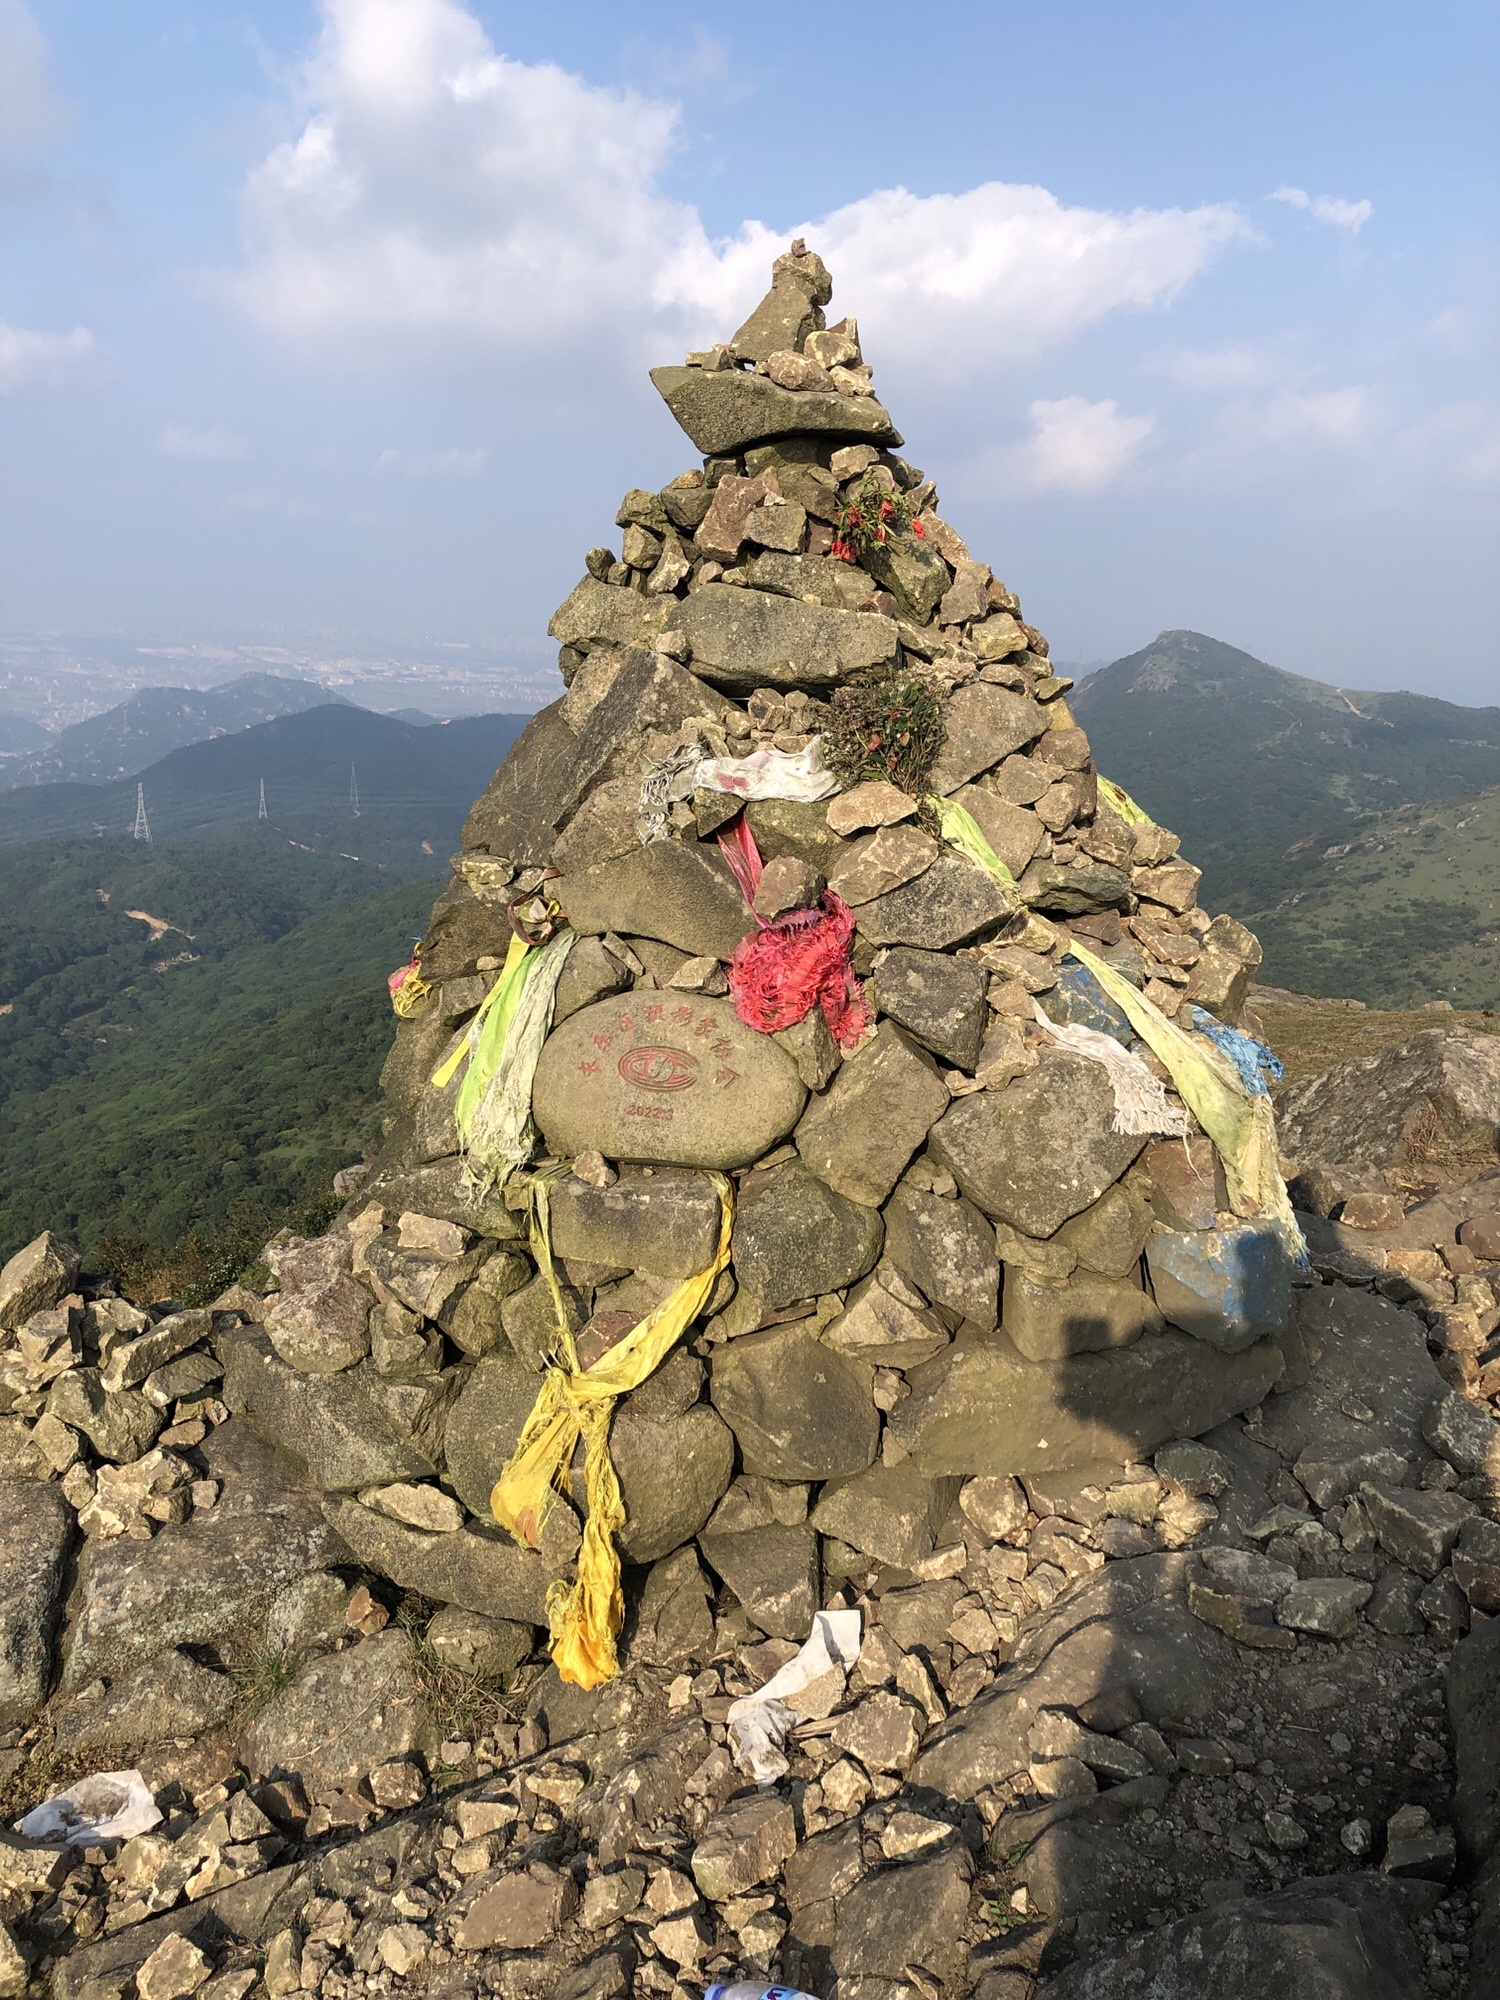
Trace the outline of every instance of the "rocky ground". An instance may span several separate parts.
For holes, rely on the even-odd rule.
[[[1287,1373],[1263,1406],[1136,1466],[1102,1465],[1056,1479],[973,1479],[909,1567],[855,1557],[820,1593],[865,1617],[858,1665],[809,1689],[786,1777],[760,1792],[732,1764],[727,1709],[793,1655],[813,1605],[787,1576],[783,1541],[819,1504],[808,1484],[739,1475],[720,1506],[721,1532],[758,1520],[761,1572],[715,1588],[689,1550],[632,1577],[623,1678],[591,1695],[560,1684],[528,1629],[433,1603],[362,1567],[333,1528],[341,1506],[272,1443],[273,1424],[221,1401],[274,1298],[241,1293],[209,1312],[138,1311],[77,1275],[49,1241],[12,1261],[3,1285],[13,1399],[3,1511],[5,1755],[13,1810],[85,1771],[139,1767],[163,1818],[121,1846],[60,1850],[8,1837],[1,1852],[11,1993],[39,1979],[60,1996],[327,1992],[692,1993],[717,1976],[776,1976],[820,1994],[1058,1996],[1201,1991],[1189,1962],[1253,1963],[1263,1991],[1460,1994],[1473,1950],[1473,1867],[1495,1835],[1494,1608],[1500,1607],[1500,1429],[1471,1381],[1464,1396],[1437,1372],[1455,1313],[1494,1334],[1497,1176],[1420,1205],[1383,1233],[1310,1218],[1317,1268],[1297,1294]],[[1352,1268],[1356,1233],[1370,1262],[1391,1235],[1438,1238],[1442,1278]],[[384,1504],[437,1508],[443,1487],[411,1479]],[[61,1686],[46,1703],[52,1628],[63,1611]]]

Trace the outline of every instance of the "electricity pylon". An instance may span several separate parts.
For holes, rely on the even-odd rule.
[[[263,822],[268,819],[264,779],[261,778],[259,788],[259,796],[258,819]]]
[[[148,844],[152,844],[152,839],[145,801],[143,783],[138,783],[136,816],[133,829],[133,838],[137,840],[144,839]]]

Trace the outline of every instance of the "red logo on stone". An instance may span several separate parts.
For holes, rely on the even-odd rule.
[[[693,1085],[698,1079],[699,1064],[697,1058],[683,1050],[667,1047],[639,1046],[626,1052],[618,1061],[618,1073],[627,1084],[637,1088],[664,1093],[679,1091]]]

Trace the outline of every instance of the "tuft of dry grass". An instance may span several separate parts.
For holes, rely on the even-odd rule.
[[[260,1713],[290,1685],[302,1663],[293,1654],[277,1649],[267,1649],[253,1654],[233,1675],[238,1715],[245,1721]]]
[[[539,1674],[523,1667],[508,1680],[471,1674],[443,1659],[426,1637],[424,1610],[403,1605],[396,1617],[410,1644],[410,1667],[416,1688],[441,1738],[476,1741],[500,1727],[521,1720],[526,1701]]]

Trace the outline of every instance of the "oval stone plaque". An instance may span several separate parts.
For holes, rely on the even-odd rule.
[[[753,1163],[791,1131],[807,1095],[792,1061],[774,1042],[742,1023],[729,1000],[668,991],[637,990],[592,1004],[567,1019],[549,1037],[539,1057],[533,1088],[533,1114],[552,1153],[567,1158],[595,1148],[610,1159],[731,1169]]]

